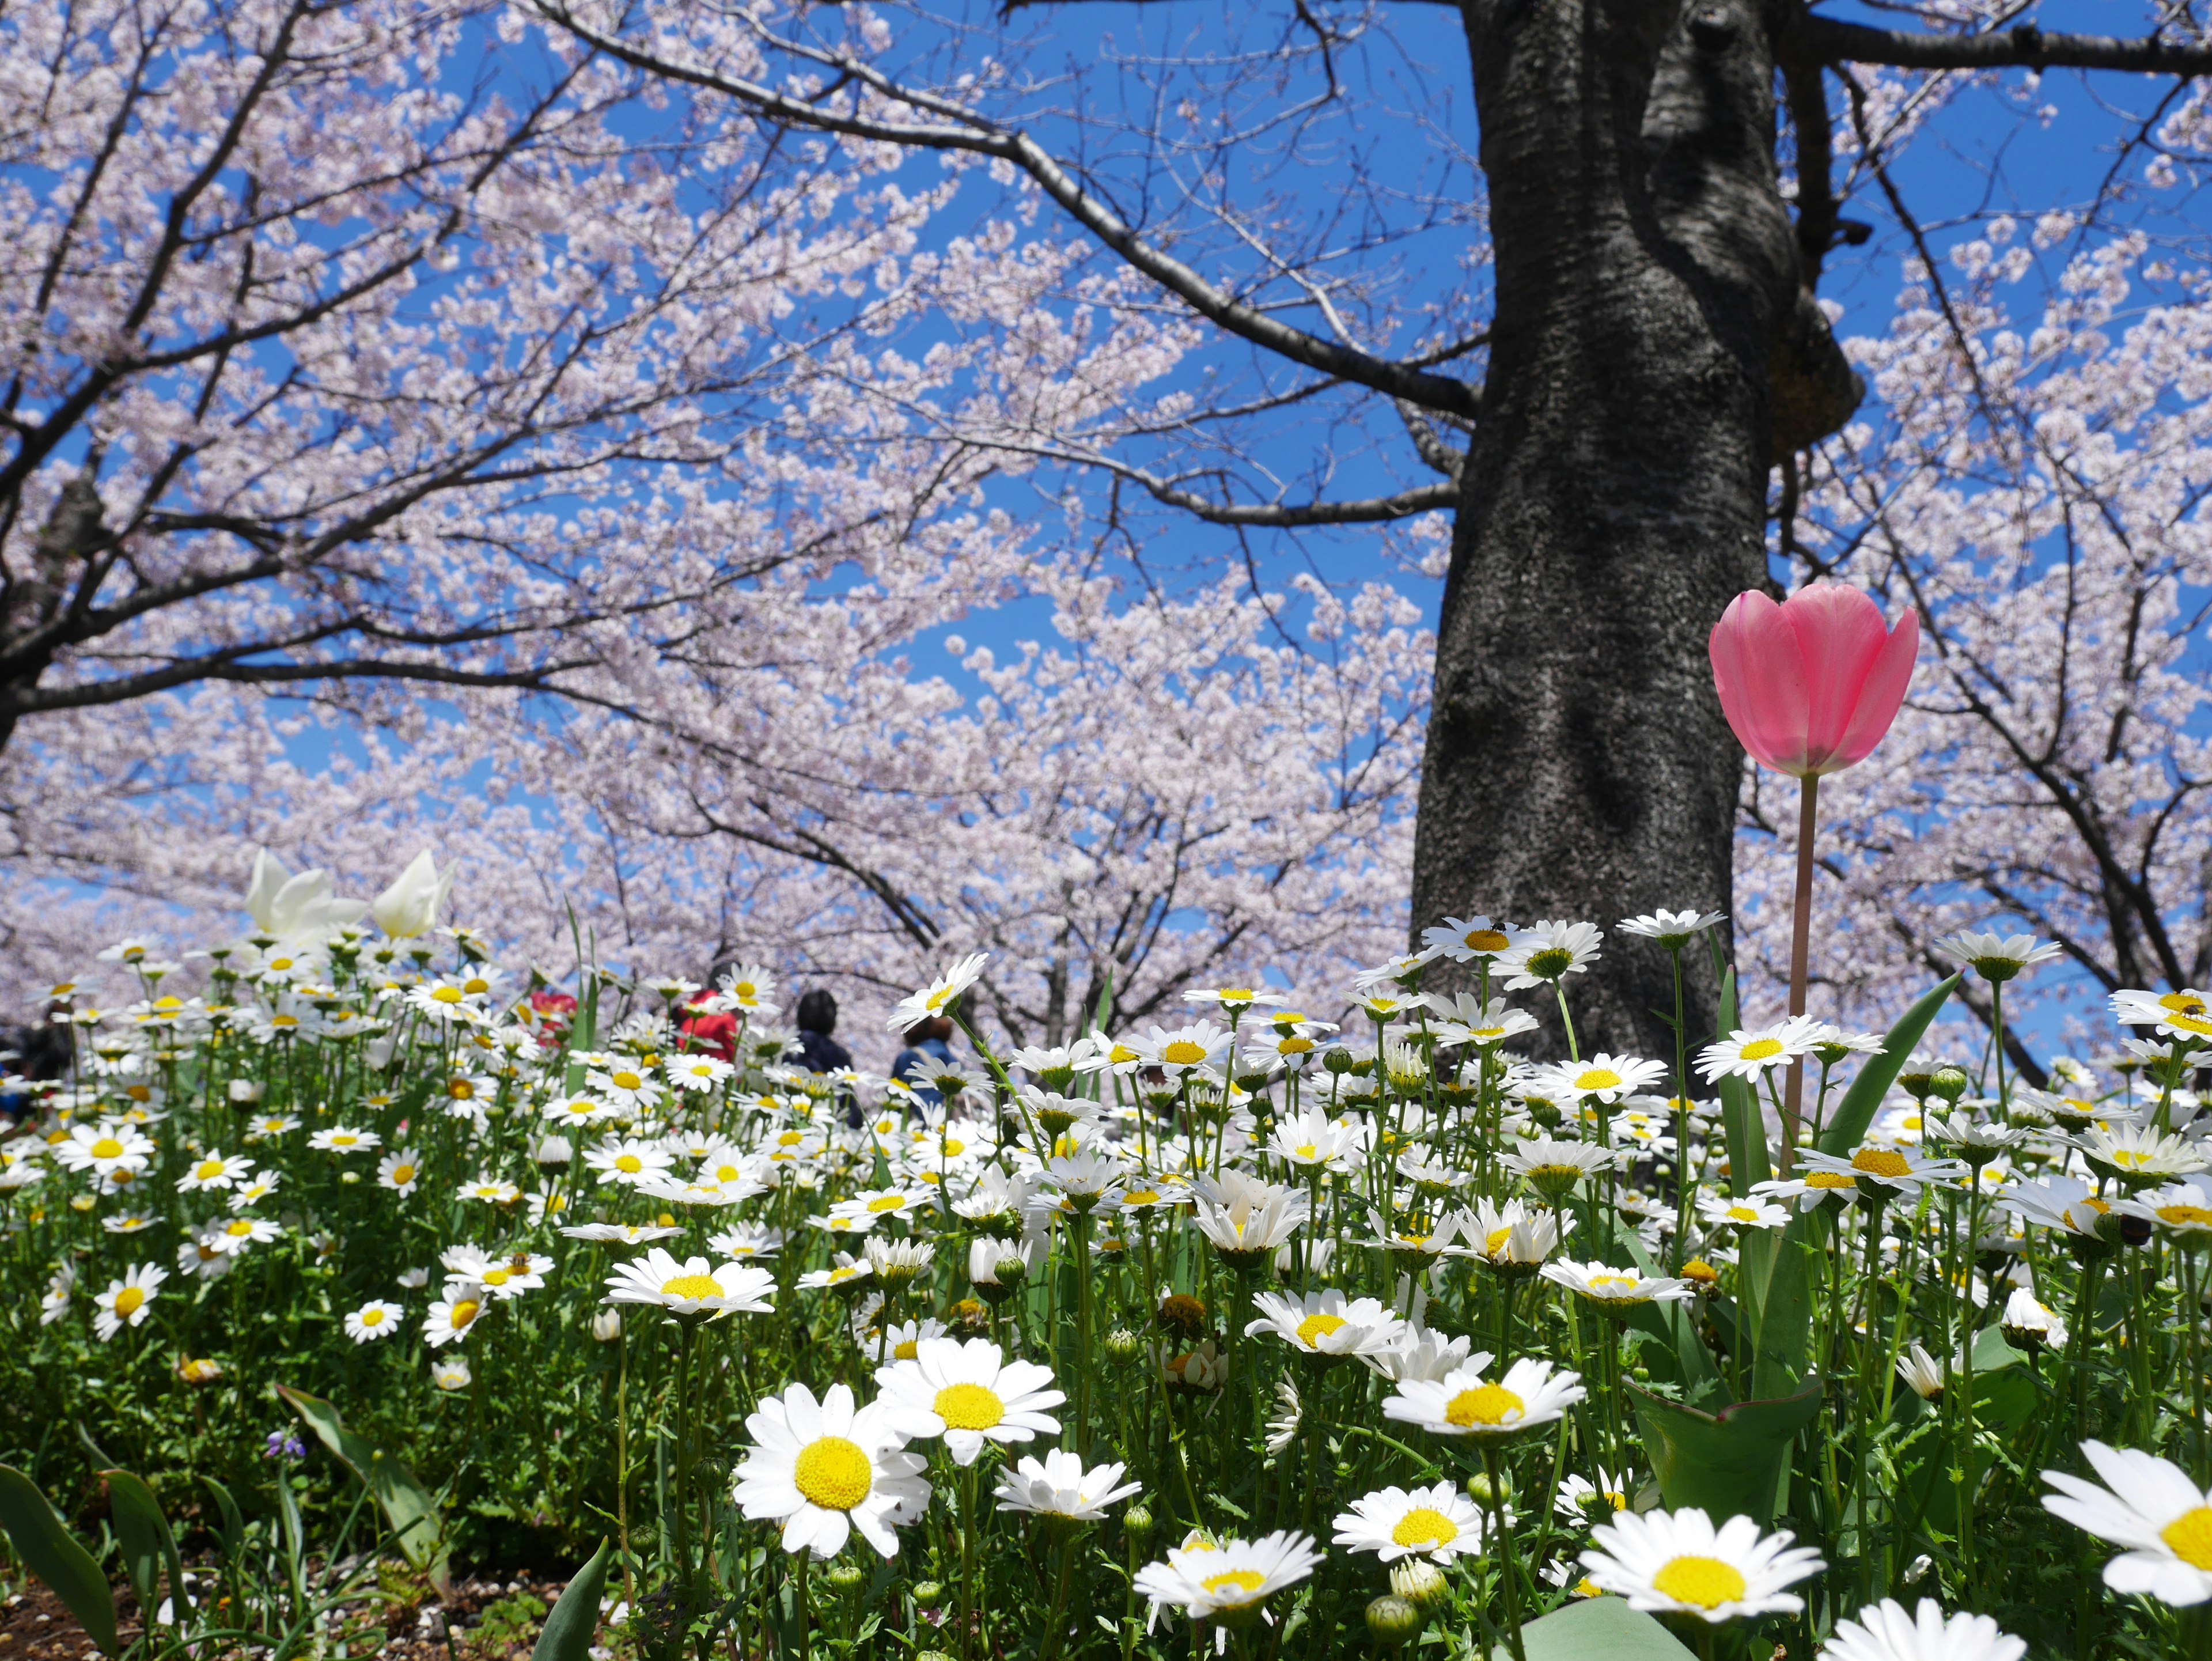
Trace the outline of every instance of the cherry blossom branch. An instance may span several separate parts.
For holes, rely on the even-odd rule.
[[[1024,131],[994,121],[952,100],[900,84],[853,55],[793,41],[752,24],[763,42],[936,120],[900,121],[839,113],[765,86],[663,57],[583,23],[558,0],[538,0],[538,10],[580,41],[635,69],[730,98],[769,119],[856,138],[921,149],[966,152],[1006,161],[1024,171],[1068,215],[1129,265],[1165,288],[1217,326],[1297,363],[1428,408],[1473,416],[1477,395],[1467,383],[1385,360],[1295,328],[1226,292],[1139,234],[1100,197],[1085,188],[1062,163]]]
[[[1856,63],[1933,70],[1972,70],[2009,67],[2107,70],[2162,75],[2197,76],[2212,73],[2212,44],[2148,37],[2129,39],[2047,32],[2030,24],[1990,33],[1948,35],[1878,28],[1818,15],[1806,15],[1796,25],[1807,50],[1827,64]]]

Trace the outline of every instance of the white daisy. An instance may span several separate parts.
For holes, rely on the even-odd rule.
[[[380,1299],[371,1299],[345,1315],[343,1325],[346,1334],[360,1345],[387,1338],[398,1330],[406,1315],[401,1305]]]
[[[1455,1556],[1480,1553],[1483,1530],[1481,1515],[1454,1483],[1447,1481],[1409,1491],[1392,1485],[1366,1494],[1335,1518],[1334,1544],[1376,1553],[1385,1565],[1403,1557],[1422,1555],[1439,1563],[1449,1563]]]
[[[768,1270],[752,1265],[727,1262],[710,1269],[708,1258],[695,1256],[680,1262],[665,1249],[655,1246],[642,1258],[619,1266],[605,1282],[609,1290],[605,1303],[655,1304],[679,1317],[771,1311],[775,1279]]]
[[[995,1492],[999,1510],[1062,1519],[1073,1523],[1093,1523],[1103,1519],[1107,1506],[1140,1492],[1141,1483],[1121,1483],[1126,1468],[1121,1463],[1109,1463],[1086,1469],[1079,1456],[1065,1449],[1049,1450],[1042,1459],[1024,1455],[1015,1468],[1002,1470]]]
[[[2095,1536],[2130,1548],[2106,1564],[2102,1576],[2108,1588],[2123,1595],[2147,1595],[2171,1607],[2190,1607],[2212,1599],[2212,1494],[2199,1488],[2179,1465],[2142,1451],[2115,1449],[2093,1439],[2081,1444],[2081,1451],[2106,1487],[2055,1469],[2043,1472],[2045,1481],[2058,1492],[2044,1497],[2045,1509]]]
[[[447,1288],[447,1295],[430,1304],[421,1330],[426,1341],[434,1349],[462,1340],[487,1308],[482,1288],[465,1284]]]
[[[311,1133],[307,1144],[310,1148],[343,1155],[372,1151],[380,1145],[380,1138],[377,1133],[340,1125]]]
[[[2031,934],[2006,937],[1992,932],[1963,931],[1933,942],[1935,950],[1972,969],[1986,981],[2001,983],[2012,979],[2027,969],[2055,960],[2062,955],[2061,948],[2054,943],[2038,943]]]
[[[1376,1299],[1347,1299],[1341,1291],[1332,1288],[1307,1293],[1294,1300],[1272,1293],[1260,1293],[1253,1301],[1259,1316],[1245,1328],[1248,1337],[1270,1331],[1303,1355],[1327,1359],[1366,1355],[1393,1348],[1404,1328],[1404,1322]]]
[[[421,1171],[419,1154],[411,1147],[389,1153],[379,1162],[378,1182],[380,1186],[404,1196],[412,1194],[420,1179]]]
[[[569,1238],[597,1243],[635,1245],[679,1236],[684,1231],[673,1226],[637,1225],[607,1222],[562,1226],[560,1232]]]
[[[160,1286],[168,1277],[167,1271],[149,1262],[127,1270],[122,1278],[113,1281],[95,1300],[94,1327],[101,1342],[111,1340],[124,1325],[138,1326],[146,1319],[151,1300],[157,1295]]]
[[[1494,927],[1488,916],[1476,916],[1466,917],[1447,917],[1443,923],[1424,929],[1423,940],[1424,953],[1443,956],[1455,962],[1465,963],[1495,958],[1508,950],[1512,943],[1509,931],[1501,927]]]
[[[674,1156],[659,1142],[638,1138],[620,1138],[586,1151],[584,1164],[596,1173],[601,1184],[611,1183],[634,1187],[661,1180],[672,1166]]]
[[[927,1507],[932,1490],[921,1476],[926,1462],[903,1451],[906,1439],[881,1401],[857,1409],[849,1388],[833,1384],[818,1402],[805,1384],[793,1384],[779,1396],[765,1397],[746,1421],[752,1443],[736,1470],[732,1497],[749,1519],[782,1521],[782,1547],[789,1554],[810,1550],[824,1561],[842,1551],[854,1528],[887,1560],[898,1551],[895,1527],[917,1519]]]
[[[1515,931],[1508,949],[1495,958],[1495,968],[1507,977],[1503,989],[1511,991],[1554,984],[1569,974],[1581,972],[1601,955],[1602,932],[1588,922],[1542,920],[1532,928]]]
[[[1728,914],[1718,911],[1701,913],[1693,910],[1673,911],[1663,909],[1620,922],[1616,927],[1621,934],[1654,940],[1669,952],[1679,951],[1692,939],[1724,920]]]
[[[1054,1387],[1051,1370],[1035,1362],[1006,1360],[999,1347],[987,1339],[933,1339],[919,1342],[914,1360],[895,1361],[875,1375],[883,1393],[877,1404],[890,1414],[906,1437],[942,1437],[957,1464],[973,1465],[988,1440],[1003,1444],[1030,1441],[1037,1433],[1057,1434],[1060,1425],[1044,1410],[1063,1404],[1066,1393]]]
[[[1382,1402],[1385,1418],[1413,1425],[1436,1434],[1455,1437],[1510,1435],[1554,1421],[1588,1394],[1577,1372],[1555,1371],[1549,1361],[1527,1356],[1513,1363],[1499,1381],[1488,1381],[1481,1376],[1491,1358],[1486,1355],[1435,1381],[1408,1378],[1399,1380],[1395,1392]]]
[[[1540,1070],[1530,1083],[1545,1097],[1574,1097],[1613,1104],[1629,1095],[1640,1093],[1665,1076],[1665,1063],[1638,1057],[1601,1053],[1584,1062],[1562,1063]]]
[[[222,1255],[234,1256],[255,1244],[271,1243],[282,1236],[283,1230],[277,1223],[261,1218],[237,1215],[224,1222],[211,1226],[201,1238]]]
[[[2026,1640],[2004,1634],[1991,1617],[1965,1612],[1947,1618],[1936,1601],[1923,1598],[1911,1615],[1893,1598],[1861,1609],[1856,1620],[1839,1619],[1820,1652],[1823,1661],[2021,1661],[2027,1648]]]
[[[1195,1536],[1159,1561],[1146,1565],[1134,1576],[1133,1589],[1151,1600],[1149,1623],[1166,1607],[1180,1606],[1193,1621],[1213,1619],[1224,1627],[1240,1626],[1260,1615],[1266,1598],[1308,1578],[1323,1558],[1305,1534],[1279,1531],[1255,1541],[1229,1539],[1216,1543]]]
[[[1727,1038],[1707,1045],[1698,1052],[1695,1069],[1709,1085],[1725,1076],[1756,1080],[1767,1072],[1809,1054],[1814,1049],[1817,1023],[1807,1017],[1798,1017],[1773,1026],[1756,1030],[1733,1029]]]
[[[254,1161],[244,1156],[225,1156],[218,1150],[211,1150],[194,1159],[177,1183],[179,1190],[186,1192],[228,1189],[252,1171]]]
[[[988,953],[974,953],[962,958],[939,977],[896,1005],[886,1024],[891,1032],[902,1034],[922,1021],[940,1015],[978,980],[988,958]]]
[[[1803,1599],[1785,1589],[1819,1573],[1826,1567],[1814,1550],[1790,1546],[1795,1536],[1787,1530],[1765,1536],[1749,1516],[1734,1516],[1717,1530],[1703,1510],[1688,1508],[1676,1512],[1623,1512],[1592,1530],[1593,1544],[1579,1558],[1597,1589],[1622,1597],[1634,1610],[1688,1615],[1714,1624],[1771,1613],[1795,1613],[1803,1609]]]

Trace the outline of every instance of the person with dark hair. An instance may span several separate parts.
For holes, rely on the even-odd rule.
[[[797,1007],[798,1045],[808,1070],[823,1074],[853,1066],[849,1051],[832,1037],[839,1012],[834,996],[825,989],[816,988],[801,995]]]

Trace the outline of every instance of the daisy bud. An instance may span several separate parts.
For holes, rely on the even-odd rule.
[[[1029,1266],[1025,1257],[1018,1254],[1008,1254],[1000,1257],[994,1266],[994,1272],[1000,1284],[1009,1286],[1018,1286],[1024,1281],[1028,1273]]]
[[[1140,1336],[1125,1327],[1117,1326],[1105,1337],[1103,1348],[1109,1359],[1119,1365],[1126,1365],[1138,1359],[1142,1354],[1143,1344]]]
[[[933,1609],[943,1600],[944,1588],[939,1581],[927,1580],[916,1584],[912,1590],[912,1598],[917,1609],[927,1610]]]
[[[856,1563],[842,1561],[832,1566],[826,1577],[832,1587],[840,1592],[852,1592],[866,1586],[870,1579],[869,1572]]]
[[[622,1317],[618,1310],[609,1308],[594,1313],[592,1323],[592,1335],[597,1342],[611,1342],[620,1338],[623,1332]]]
[[[1503,1483],[1494,1484],[1487,1473],[1477,1472],[1467,1477],[1465,1486],[1469,1495],[1479,1506],[1493,1506],[1502,1502],[1504,1496]]]
[[[1964,1094],[1972,1081],[1964,1071],[1955,1066],[1946,1066],[1937,1069],[1929,1080],[1929,1092],[1954,1104]]]
[[[1409,1600],[1387,1593],[1370,1601],[1366,1609],[1365,1621],[1370,1634],[1382,1645],[1394,1649],[1402,1646],[1418,1634],[1424,1621],[1424,1612]]]
[[[244,1080],[234,1080],[228,1084],[228,1100],[234,1104],[251,1104],[258,1103],[263,1098],[263,1086],[257,1081]]]
[[[1155,1520],[1148,1507],[1138,1503],[1128,1507],[1123,1514],[1123,1529],[1132,1548],[1139,1554],[1144,1551],[1154,1531]]]
[[[1424,1557],[1409,1557],[1392,1565],[1389,1573],[1393,1593],[1424,1611],[1438,1607],[1449,1601],[1449,1585],[1440,1568]]]

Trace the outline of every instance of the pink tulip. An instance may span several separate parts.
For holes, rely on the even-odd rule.
[[[1731,602],[1711,632],[1708,647],[1718,696],[1729,724],[1747,752],[1771,769],[1802,778],[1839,771],[1863,760],[1883,738],[1898,712],[1915,666],[1917,621],[1910,609],[1890,630],[1875,603],[1860,590],[1841,583],[1818,582],[1800,590],[1779,605],[1763,593],[1747,590]]]

